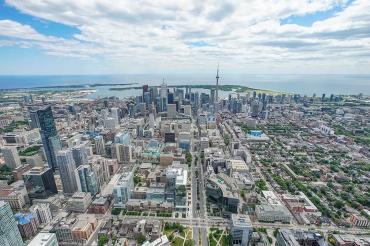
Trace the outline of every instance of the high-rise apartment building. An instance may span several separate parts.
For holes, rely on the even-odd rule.
[[[94,138],[95,148],[95,153],[98,155],[102,155],[103,157],[106,153],[105,149],[105,145],[104,138],[101,136],[97,136]]]
[[[117,159],[119,163],[123,163],[127,164],[131,162],[132,160],[131,146],[126,144],[116,144],[116,151]]]
[[[72,148],[72,152],[76,167],[87,164],[88,160],[88,152],[85,146],[86,145],[81,144],[81,145],[76,146]]]
[[[17,227],[17,224],[14,217],[13,218],[13,213],[8,203],[3,201],[0,201],[0,241],[2,246],[16,246],[23,245],[23,241],[20,233]]]
[[[6,146],[1,148],[1,151],[3,155],[5,163],[5,165],[12,169],[14,169],[22,165],[21,164],[20,158],[18,154],[17,148],[14,146]]]
[[[78,190],[77,182],[75,172],[76,168],[75,164],[71,150],[63,150],[58,152],[56,157],[57,161],[63,188],[63,192],[67,194],[72,194]]]
[[[177,114],[176,108],[176,104],[168,104],[167,107],[167,117],[170,118],[175,118]]]
[[[90,196],[95,196],[100,190],[100,189],[97,178],[91,167],[88,165],[82,165],[77,168],[77,173],[78,177],[77,181],[79,181],[79,182],[78,186],[80,191],[84,192],[88,192],[92,195]]]

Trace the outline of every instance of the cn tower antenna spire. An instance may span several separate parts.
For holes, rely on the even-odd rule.
[[[218,96],[219,82],[219,62],[217,68],[216,83],[216,90],[215,101],[217,104],[218,100]]]

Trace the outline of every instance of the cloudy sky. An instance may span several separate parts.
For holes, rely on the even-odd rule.
[[[98,0],[0,0],[0,74],[66,74],[153,73],[199,73],[214,72],[218,62],[224,71],[231,73],[269,74],[274,73],[302,74],[317,73],[370,73],[370,0],[241,0],[237,1],[207,0],[158,0],[154,1],[138,0]]]

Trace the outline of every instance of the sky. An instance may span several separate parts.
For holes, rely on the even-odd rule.
[[[214,73],[219,62],[221,71],[228,73],[268,74],[370,74],[370,0],[247,0],[232,1],[214,0],[155,0],[121,0],[117,1],[103,0],[0,0],[0,75],[93,74],[204,73]]]

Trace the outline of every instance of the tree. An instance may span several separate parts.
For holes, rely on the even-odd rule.
[[[245,190],[241,190],[240,194],[242,198],[245,198]]]
[[[109,241],[107,235],[100,235],[98,238],[98,245],[100,246],[104,246]]]
[[[334,204],[334,206],[338,209],[340,209],[344,207],[344,203],[340,200],[336,200]]]
[[[113,208],[111,212],[112,215],[119,215],[121,213],[121,209],[119,208]]]
[[[133,179],[134,179],[134,185],[137,185],[140,181],[141,183],[141,178],[140,177],[135,175]]]
[[[190,152],[188,150],[185,154],[187,164],[189,165],[187,166],[190,166],[192,162],[192,156]]]
[[[230,143],[230,141],[229,137],[227,137],[224,139],[224,143],[227,147]]]
[[[143,244],[146,240],[146,238],[143,234],[139,234],[136,239],[136,240],[139,245]]]

